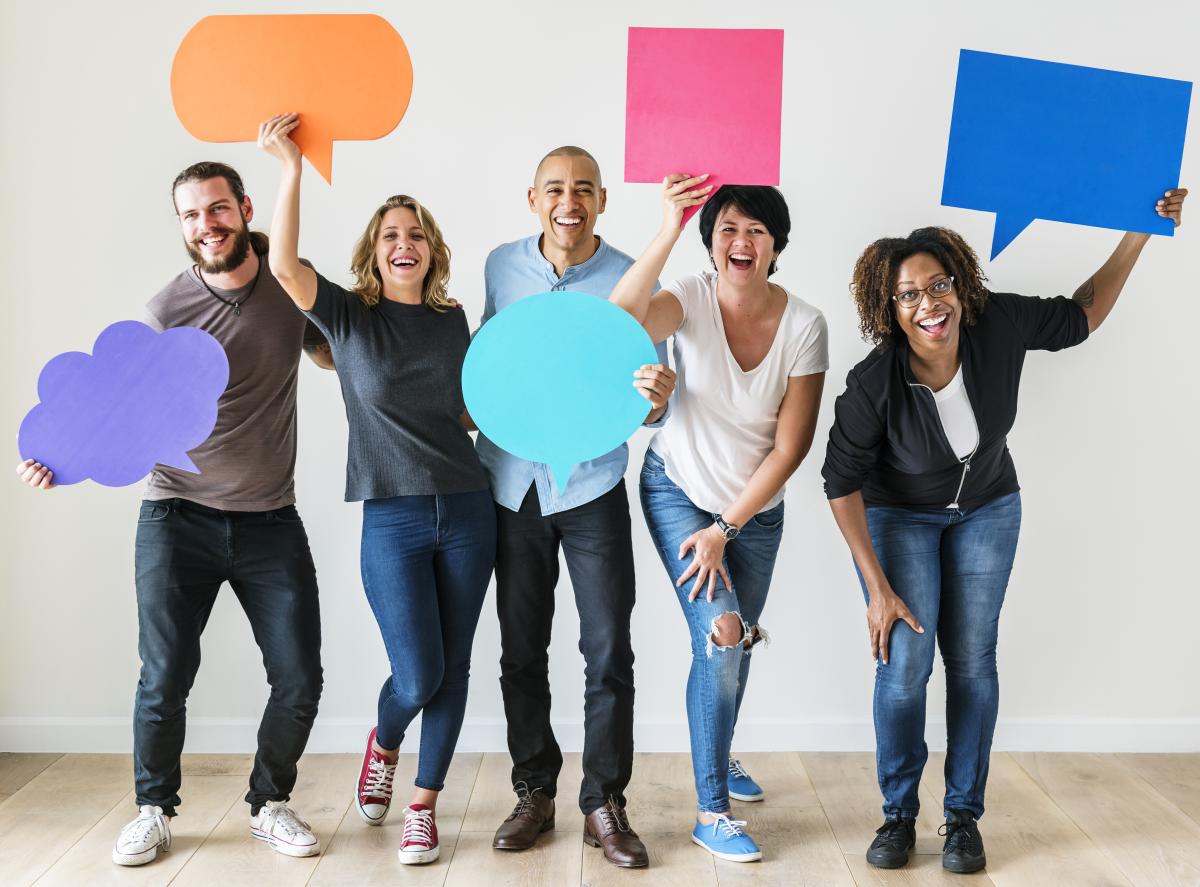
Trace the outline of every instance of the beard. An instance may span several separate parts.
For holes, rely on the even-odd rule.
[[[242,265],[249,256],[251,248],[251,235],[243,216],[243,224],[237,231],[216,225],[195,241],[185,241],[185,246],[190,257],[196,264],[202,273],[213,275],[232,272]],[[225,258],[214,261],[207,260],[201,250],[199,241],[215,235],[233,235],[232,247]]]

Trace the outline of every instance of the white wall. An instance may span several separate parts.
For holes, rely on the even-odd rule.
[[[383,196],[400,191],[416,194],[435,212],[455,253],[452,291],[475,321],[482,309],[482,264],[490,247],[537,230],[523,197],[537,158],[554,144],[581,143],[600,158],[610,192],[599,232],[626,251],[638,253],[658,225],[658,187],[622,184],[626,26],[633,25],[786,28],[782,188],[791,203],[794,231],[777,279],[823,309],[830,321],[832,365],[815,450],[789,487],[786,537],[764,621],[775,643],[756,659],[737,748],[869,749],[872,675],[860,591],[821,492],[819,470],[833,405],[848,368],[865,354],[846,289],[852,263],[867,241],[931,223],[953,226],[986,255],[994,216],[938,206],[957,56],[963,47],[1188,79],[1200,75],[1194,51],[1200,17],[1190,2],[1044,2],[828,5],[679,3],[362,4],[392,21],[408,44],[416,73],[412,104],[399,128],[383,141],[336,144],[333,189],[306,167],[302,251],[331,276],[344,273],[351,243]],[[1028,359],[1020,417],[1009,440],[1024,488],[1025,525],[1002,622],[1000,748],[1200,750],[1200,704],[1193,651],[1200,610],[1196,572],[1196,370],[1198,196],[1179,237],[1150,242],[1118,308],[1096,339],[1073,351]],[[275,195],[275,163],[252,146],[199,144],[184,131],[172,111],[167,77],[178,41],[202,14],[348,10],[341,4],[243,2],[106,4],[62,0],[53,4],[5,3],[0,14],[3,185],[0,237],[10,328],[3,351],[2,423],[13,434],[34,401],[37,372],[58,351],[90,348],[95,334],[112,320],[140,316],[141,305],[187,263],[168,198],[175,172],[198,159],[222,159],[241,169],[266,227]],[[0,583],[0,750],[127,750],[137,661],[132,546],[140,488],[110,489],[90,484],[43,494],[0,482],[4,505]],[[336,379],[306,365],[302,370],[297,488],[322,583],[326,688],[312,750],[357,750],[370,723],[386,658],[357,577],[360,507],[342,503],[345,425]],[[639,600],[634,616],[639,749],[683,749],[687,635],[673,592],[635,513]],[[189,750],[248,750],[266,692],[259,656],[234,597],[224,592],[204,638],[205,659],[190,705]],[[997,288],[1042,295],[1069,293],[1107,257],[1117,233],[1037,221],[986,270]],[[497,681],[498,633],[490,593],[478,635],[463,748],[503,749],[503,714]],[[579,747],[583,675],[572,595],[563,574],[552,659],[555,714],[566,748]],[[698,269],[704,256],[693,228],[667,266],[667,277]],[[1195,113],[1183,180],[1200,187]],[[931,742],[938,743],[943,681],[931,682]],[[632,443],[631,485],[648,439],[641,431]]]

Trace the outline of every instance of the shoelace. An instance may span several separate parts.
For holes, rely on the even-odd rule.
[[[121,836],[131,841],[142,842],[148,837],[151,829],[157,827],[161,838],[161,845],[165,851],[170,848],[171,838],[169,827],[166,816],[161,813],[155,813],[150,809],[143,809],[135,820],[128,825]]]
[[[963,849],[965,844],[968,850],[974,850],[973,830],[969,827],[971,823],[956,823],[947,821],[938,829],[938,834],[947,838],[946,849],[951,850]]]
[[[405,823],[402,841],[402,846],[413,844],[429,847],[433,846],[432,830],[433,826],[433,811],[425,810],[416,811],[408,809],[405,814]]]
[[[729,774],[735,776],[750,779],[750,775],[745,769],[739,759],[729,759],[728,766]]]
[[[519,781],[514,787],[518,797],[518,801],[512,812],[508,818],[509,821],[523,815],[533,812],[534,804],[534,794],[542,790],[541,788],[537,788],[530,790],[527,783],[523,781]]]
[[[293,837],[301,833],[310,831],[309,824],[300,819],[284,802],[272,802],[268,801],[264,808],[266,814],[261,827],[262,831],[268,835],[273,834],[276,824],[285,831],[289,837]]]
[[[724,838],[729,839],[740,837],[745,835],[742,827],[746,825],[747,821],[734,820],[726,813],[712,813],[716,818],[712,824],[713,828],[713,834],[716,835],[721,832]]]
[[[391,800],[394,775],[396,764],[392,764],[381,758],[375,757],[368,763],[368,772],[363,784],[360,794],[361,798],[376,797]]]
[[[613,827],[622,832],[630,832],[631,828],[625,810],[616,803],[615,799],[611,796],[600,812],[600,817],[605,826],[606,831],[611,831]]]
[[[907,829],[905,822],[901,819],[887,820],[881,827],[876,830],[876,834],[884,839],[886,843],[907,846],[908,842]]]

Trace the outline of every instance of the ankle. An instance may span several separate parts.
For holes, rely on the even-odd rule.
[[[440,793],[435,791],[421,788],[417,788],[412,797],[410,804],[420,804],[425,806],[432,812],[436,813],[437,804]]]
[[[377,741],[372,740],[372,749],[390,763],[396,763],[398,759],[398,749],[387,749],[381,746]]]

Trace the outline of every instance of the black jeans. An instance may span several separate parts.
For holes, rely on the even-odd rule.
[[[159,805],[167,815],[174,815],[181,781],[180,761],[185,735],[186,700],[200,664],[200,639],[222,582],[229,582],[249,620],[263,659],[271,692],[258,730],[258,747],[246,797],[254,814],[268,800],[287,800],[296,781],[297,766],[315,718],[322,686],[319,603],[315,572],[304,527],[294,505],[266,512],[220,511],[181,499],[142,503],[137,532],[135,562],[141,668],[134,709],[134,772],[137,805]]]
[[[563,758],[550,724],[551,701],[548,674],[548,656],[559,567],[559,545],[564,550],[580,620],[579,648],[585,660],[585,733],[580,808],[586,815],[604,804],[610,796],[623,806],[632,768],[634,688],[630,619],[636,596],[628,499],[623,481],[606,494],[582,506],[545,517],[541,516],[535,487],[531,487],[518,513],[498,505],[497,604],[502,640],[501,678],[514,785],[521,780],[554,798]]]

